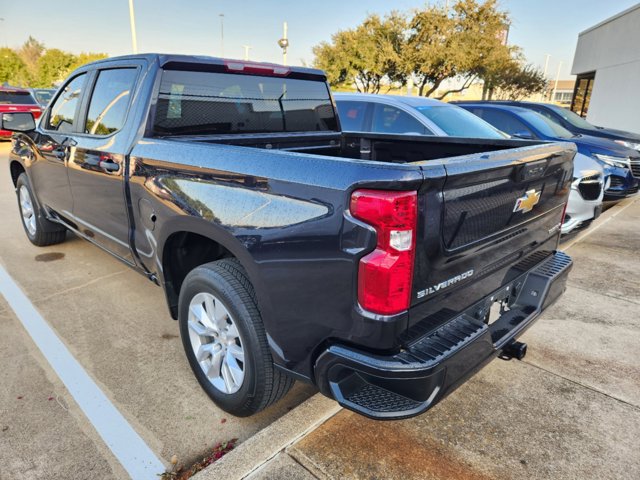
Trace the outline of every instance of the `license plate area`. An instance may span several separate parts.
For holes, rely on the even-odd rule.
[[[516,299],[517,287],[511,284],[506,286],[486,299],[484,303],[480,308],[476,318],[482,319],[485,324],[489,326],[493,324],[503,315],[508,312]]]

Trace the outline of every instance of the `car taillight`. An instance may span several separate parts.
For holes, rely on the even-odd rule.
[[[416,237],[417,211],[417,191],[408,192],[386,191],[362,189],[354,192],[351,197],[350,212],[356,218],[374,227],[377,233],[377,245],[375,250],[361,259],[358,272],[358,299],[362,308],[374,313],[389,315],[399,313],[409,308],[411,293]]]

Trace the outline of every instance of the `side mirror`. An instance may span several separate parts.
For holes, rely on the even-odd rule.
[[[13,132],[27,132],[35,130],[36,127],[34,118],[32,114],[28,112],[5,113],[0,116],[0,130],[5,130]]]
[[[529,140],[534,139],[534,138],[533,134],[529,131],[523,130],[525,131],[518,131],[513,133],[512,136],[513,137],[521,139],[525,139]]]

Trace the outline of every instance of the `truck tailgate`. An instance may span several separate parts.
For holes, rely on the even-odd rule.
[[[572,176],[575,145],[568,143],[554,143],[452,158],[445,161],[447,177],[440,193],[436,195],[430,187],[428,162],[424,162],[425,182],[421,190],[416,255],[408,336],[421,335],[445,321],[521,273],[518,263],[544,260],[557,246],[563,209],[567,200]]]

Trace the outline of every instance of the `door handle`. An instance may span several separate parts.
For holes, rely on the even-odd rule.
[[[68,153],[68,149],[66,147],[64,148],[55,150],[54,153],[55,157],[61,160],[65,160],[67,157]]]
[[[99,159],[98,166],[106,172],[116,172],[120,170],[120,164],[113,161],[110,155],[101,154]]]

